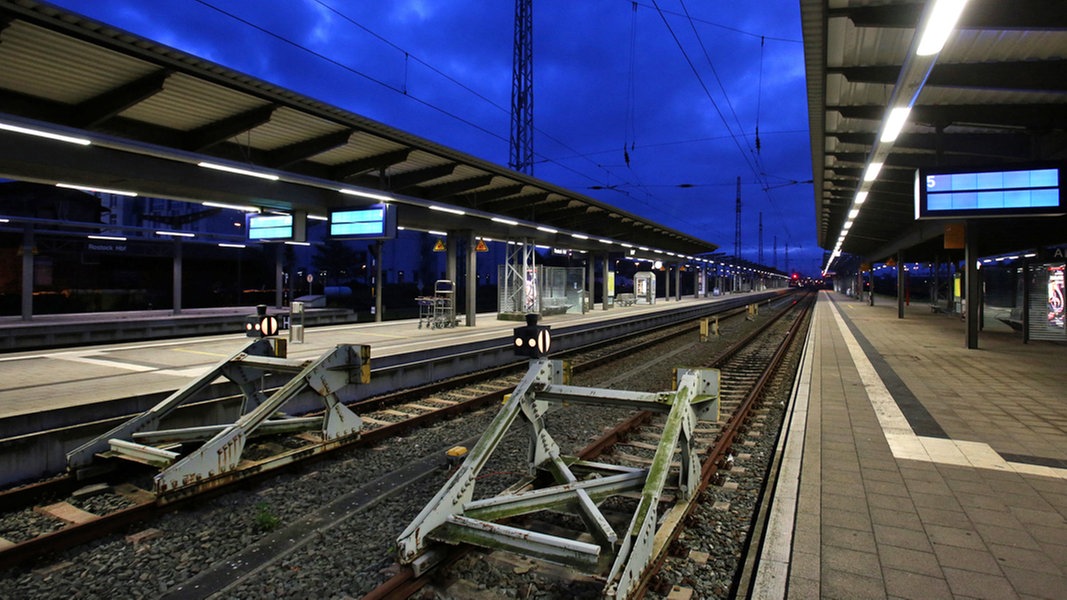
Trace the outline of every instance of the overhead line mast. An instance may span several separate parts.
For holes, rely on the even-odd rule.
[[[532,0],[516,0],[513,60],[513,82],[511,104],[511,122],[509,167],[515,170],[533,176],[534,153],[533,148],[533,27]]]

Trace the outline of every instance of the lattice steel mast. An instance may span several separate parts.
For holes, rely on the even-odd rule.
[[[511,104],[511,122],[509,167],[532,176],[534,159],[533,142],[533,27],[532,0],[516,0],[513,60],[513,82]]]

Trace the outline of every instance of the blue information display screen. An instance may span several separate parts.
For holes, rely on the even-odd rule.
[[[931,170],[921,170],[917,173],[916,190],[916,218],[1047,215],[1063,214],[1060,168],[1051,167],[959,172],[935,172]]]
[[[288,240],[294,238],[293,215],[249,215],[247,221],[248,239],[253,240]]]
[[[377,204],[372,206],[331,211],[329,218],[329,235],[334,238],[351,239],[387,239],[396,237],[395,211],[387,204]]]

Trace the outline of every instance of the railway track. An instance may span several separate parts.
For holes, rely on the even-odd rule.
[[[134,523],[151,519],[166,511],[206,497],[201,495],[169,499],[152,492],[150,483],[151,471],[135,466],[119,476],[113,475],[103,481],[87,485],[67,475],[0,493],[0,529],[10,538],[0,543],[0,568],[26,563],[42,555],[59,551],[93,540]],[[520,375],[514,369],[501,368],[356,402],[349,406],[364,420],[360,437],[335,445],[334,452],[357,446],[366,446],[397,437],[405,432],[497,402],[514,386]],[[246,484],[263,477],[259,466],[280,456],[300,455],[305,448],[322,442],[305,434],[293,436],[270,436],[246,451],[244,468],[249,474],[236,480]],[[577,371],[616,360],[619,355],[692,331],[695,325],[691,323],[666,328],[661,331],[629,338],[621,348],[612,349],[599,345],[574,350]],[[13,515],[21,515],[20,522],[28,520],[35,524],[32,529],[19,531],[3,525]],[[740,318],[745,309],[737,309],[721,315],[721,319]],[[229,488],[211,489],[210,494],[219,494]]]
[[[586,591],[600,587],[606,596],[618,598],[642,597],[650,587],[660,592],[670,590],[658,576],[660,568],[679,552],[676,542],[692,513],[707,497],[706,486],[729,486],[728,475],[736,457],[735,444],[753,426],[755,409],[760,405],[766,387],[796,341],[806,322],[809,302],[803,301],[787,320],[783,311],[763,327],[725,350],[707,366],[721,369],[720,408],[727,417],[715,422],[702,422],[694,431],[693,441],[697,454],[703,457],[700,473],[700,489],[686,500],[684,490],[669,488],[660,502],[661,522],[648,563],[632,586],[621,590],[612,575],[582,573],[572,568],[555,571],[556,576],[571,580],[561,584],[565,589]],[[488,563],[499,563],[502,569],[529,570],[512,552],[495,551],[467,560],[460,552],[447,551],[448,559],[436,568],[419,565],[398,567],[396,575],[367,595],[367,599],[408,597],[427,585],[437,586],[433,592],[441,597],[463,597],[474,592],[470,589],[451,589],[432,582],[447,581],[452,586],[462,586],[470,577],[463,572]],[[662,413],[638,412],[583,450],[578,457],[579,461],[595,461],[612,465],[621,471],[647,470],[654,464],[659,443],[669,419]],[[588,539],[587,529],[571,518],[550,512],[539,512],[534,516],[508,522],[508,527],[520,522],[524,530],[574,540]],[[634,497],[611,498],[602,508],[603,518],[622,536],[626,529],[625,515],[631,514],[640,500]],[[533,479],[518,482],[507,493],[532,493]],[[679,351],[663,353],[655,360],[679,362],[686,346]],[[536,589],[544,583],[529,583],[527,589]]]

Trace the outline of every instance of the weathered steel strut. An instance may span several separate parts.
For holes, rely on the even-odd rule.
[[[719,372],[715,369],[678,369],[676,391],[650,393],[570,386],[563,381],[566,370],[562,362],[543,358],[531,360],[528,372],[485,433],[447,483],[398,538],[399,561],[420,570],[430,567],[419,557],[432,548],[432,542],[465,543],[527,555],[606,576],[605,596],[624,599],[649,563],[665,491],[671,489],[677,505],[692,502],[700,483],[701,461],[693,445],[697,420],[718,420]],[[620,466],[565,457],[543,421],[551,405],[580,404],[637,409],[666,415],[662,437],[650,466],[643,468]],[[529,472],[531,479],[519,492],[473,501],[476,479],[509,428],[518,418],[525,422],[530,437]],[[549,510],[574,512],[584,523],[593,543],[498,523],[503,519]],[[636,509],[627,528],[617,532],[598,507],[608,498],[623,494],[640,494]],[[533,488],[531,477],[539,471],[550,473],[555,482],[547,487]],[[672,466],[677,453],[680,466]]]
[[[362,420],[343,404],[339,393],[349,385],[369,382],[370,346],[340,345],[317,359],[296,360],[278,356],[274,341],[261,338],[220,363],[152,408],[67,454],[68,469],[75,472],[91,465],[97,457],[120,458],[159,467],[162,471],[155,476],[155,493],[164,495],[216,480],[238,469],[247,440],[256,436],[284,433],[316,432],[321,446],[360,433]],[[196,400],[199,393],[220,377],[228,379],[242,389],[243,399],[230,419],[206,416],[211,422],[189,427],[161,429],[164,420],[176,410]],[[290,400],[310,396],[320,398],[325,411],[319,416],[294,418],[278,414]],[[289,381],[269,394],[263,388],[266,374],[291,374]],[[183,444],[199,444],[199,448],[184,456],[175,450]],[[271,467],[281,465],[277,460]]]

